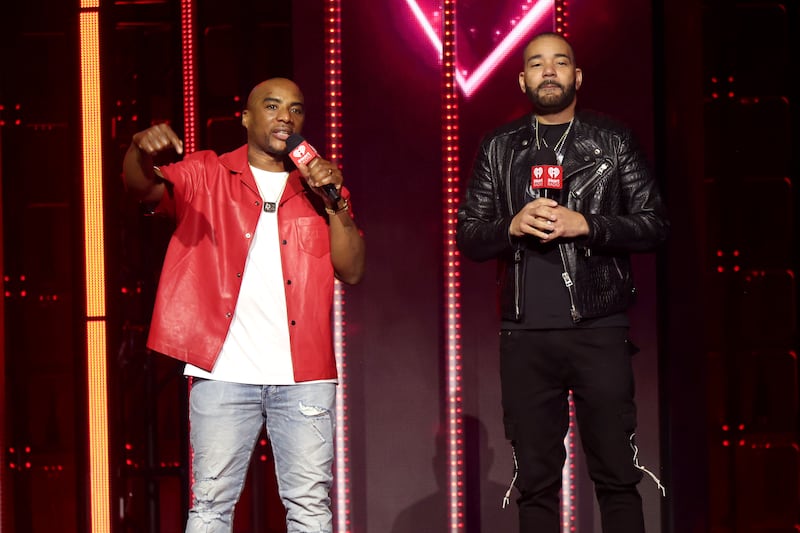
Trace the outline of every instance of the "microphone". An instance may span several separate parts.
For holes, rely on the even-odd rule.
[[[563,168],[557,162],[556,155],[552,148],[547,147],[543,147],[535,153],[531,173],[531,189],[536,190],[541,190],[541,196],[545,198],[554,198],[557,194],[557,190],[563,189]]]
[[[319,156],[316,151],[300,134],[291,134],[286,141],[286,146],[288,151],[288,155],[295,165],[302,164],[309,166]],[[339,204],[341,197],[339,191],[334,184],[330,183],[322,186],[323,191],[326,195],[334,204]]]

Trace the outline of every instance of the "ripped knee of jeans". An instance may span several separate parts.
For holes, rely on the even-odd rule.
[[[193,495],[192,507],[189,513],[207,525],[215,521],[220,521],[226,523],[230,522],[230,516],[232,513],[232,507],[225,504],[219,496],[217,488],[219,481],[217,478],[196,479],[192,489]]]
[[[189,511],[189,523],[194,525],[195,530],[201,524],[204,526],[210,526],[213,524],[217,524],[213,527],[222,526],[227,526],[230,522],[230,518],[225,516],[222,512],[216,511],[207,506],[208,502],[204,502],[199,500],[195,500],[193,506]]]

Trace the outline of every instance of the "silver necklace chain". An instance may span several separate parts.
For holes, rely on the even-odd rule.
[[[566,129],[553,148],[559,164],[561,164],[563,157],[563,148],[574,121],[574,116],[570,121]],[[549,147],[546,141],[543,137],[540,140],[539,129],[539,123],[538,119],[534,117],[535,121],[534,127],[535,131],[535,142],[537,150],[541,149],[541,144],[544,144],[545,147]]]

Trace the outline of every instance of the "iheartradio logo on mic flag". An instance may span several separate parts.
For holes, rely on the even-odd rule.
[[[561,166],[555,165],[536,165],[532,167],[531,184],[531,189],[563,189],[563,170]]]
[[[289,152],[290,157],[295,164],[309,164],[316,156],[316,151],[305,141],[304,141]]]

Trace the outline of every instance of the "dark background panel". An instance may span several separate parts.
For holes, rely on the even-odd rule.
[[[609,113],[632,127],[652,162],[668,200],[674,234],[661,254],[637,257],[635,268],[641,298],[632,312],[640,418],[640,461],[663,478],[669,493],[662,499],[647,477],[642,485],[649,531],[735,533],[792,531],[798,521],[797,263],[799,247],[794,229],[798,168],[798,89],[789,82],[798,62],[798,2],[656,1],[650,3],[570,1],[569,30],[584,77],[580,106]],[[442,209],[439,74],[438,59],[402,1],[343,4],[344,171],[356,214],[368,241],[368,277],[346,294],[353,531],[419,531],[422,523],[442,532],[446,513],[443,484]],[[39,0],[4,6],[0,22],[0,172],[2,179],[3,334],[2,449],[0,528],[11,532],[84,531],[86,517],[82,302],[82,250],[77,4]],[[186,384],[176,363],[142,349],[168,227],[125,197],[119,178],[120,160],[132,134],[153,122],[168,121],[182,129],[179,5],[178,1],[102,2],[103,74],[109,288],[109,350],[114,512],[116,531],[181,532],[187,500]],[[324,145],[323,1],[299,0],[289,3],[219,0],[199,5],[200,109],[199,148],[230,149],[245,141],[239,113],[252,84],[282,74],[299,80],[308,100],[307,138],[319,148]],[[462,263],[465,438],[467,470],[468,531],[513,531],[515,509],[497,510],[512,470],[500,419],[493,264]],[[461,172],[465,181],[479,141],[486,132],[528,110],[517,83],[520,51],[514,51],[470,98],[461,100]],[[265,441],[259,445],[234,530],[276,533],[284,529]],[[492,6],[459,1],[459,45],[467,70],[475,65],[519,13],[513,2]],[[579,531],[599,531],[591,487],[579,461]]]

